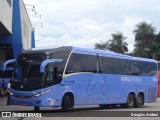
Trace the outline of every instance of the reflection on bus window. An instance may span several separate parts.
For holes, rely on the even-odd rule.
[[[138,75],[151,76],[157,74],[156,71],[157,73],[157,65],[154,63],[139,61],[123,59],[116,58],[104,57],[100,57],[99,60],[100,66],[100,70],[101,68],[102,73],[111,74],[116,74],[133,75]]]
[[[68,64],[67,66],[66,73],[67,74],[81,72],[89,72],[96,73],[97,71],[97,60],[96,56],[91,55],[77,54],[72,54]]]

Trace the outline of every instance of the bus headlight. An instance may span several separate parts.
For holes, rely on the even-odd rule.
[[[37,97],[41,96],[41,94],[40,94],[36,94],[32,96]]]
[[[47,91],[33,95],[33,97],[39,97],[40,96],[48,93],[52,91],[50,90]]]

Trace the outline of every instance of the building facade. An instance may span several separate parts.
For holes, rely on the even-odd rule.
[[[0,66],[6,61],[10,59],[17,58],[18,55],[24,50],[30,49],[35,47],[34,30],[33,28],[29,17],[25,6],[23,0],[0,0]]]

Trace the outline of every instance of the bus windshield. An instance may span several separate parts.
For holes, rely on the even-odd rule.
[[[19,56],[15,65],[13,73],[12,80],[11,88],[12,88],[16,90],[30,91],[48,87],[59,83],[62,79],[62,75],[68,58],[70,53],[70,51],[53,51],[55,52],[50,53],[49,58],[48,58],[46,54],[39,55],[29,54],[23,54]],[[43,64],[41,63],[47,59],[61,59],[63,60],[63,62],[57,63],[49,63],[45,68],[45,69],[44,73],[41,73],[40,70],[40,65]]]
[[[13,88],[17,90],[31,90],[41,88],[43,80],[43,75],[44,74],[40,73],[40,66],[44,59],[46,59],[46,56],[42,55],[22,55],[18,57],[13,73],[12,80],[12,88]]]

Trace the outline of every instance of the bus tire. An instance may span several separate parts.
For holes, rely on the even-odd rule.
[[[103,104],[99,104],[100,108],[109,108],[110,106],[111,105]]]
[[[135,102],[135,106],[138,108],[142,107],[142,106],[144,103],[144,98],[142,94],[140,92],[137,97]]]
[[[133,108],[134,107],[135,99],[134,95],[130,93],[127,98],[127,100],[126,107],[129,108]]]
[[[34,110],[37,111],[41,110],[40,109],[40,107],[38,107],[34,106]]]
[[[70,101],[70,97],[67,93],[63,98],[61,107],[62,109],[62,111],[67,112],[69,111]]]
[[[113,108],[116,108],[117,106],[117,104],[111,104],[112,109]]]

